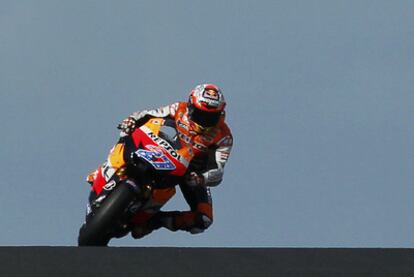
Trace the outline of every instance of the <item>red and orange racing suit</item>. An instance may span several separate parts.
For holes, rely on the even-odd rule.
[[[213,216],[212,201],[209,187],[218,185],[222,181],[224,172],[224,167],[229,157],[233,143],[233,138],[230,130],[224,120],[224,114],[217,125],[207,130],[205,133],[197,134],[191,131],[190,123],[188,117],[187,102],[178,102],[167,106],[152,110],[146,110],[139,112],[134,112],[131,116],[137,121],[138,125],[143,123],[152,117],[171,119],[175,121],[176,127],[181,139],[186,143],[190,142],[193,147],[194,157],[188,169],[197,173],[204,179],[203,185],[190,185],[183,179],[179,184],[181,190],[185,199],[190,207],[190,211],[174,211],[162,212],[155,210],[151,213],[145,212],[138,212],[134,219],[134,224],[144,224],[155,213],[162,217],[163,226],[173,231],[180,230],[184,230],[194,233],[198,233],[202,232],[210,226],[213,220]],[[175,193],[175,188],[170,188],[166,189],[154,189],[152,192],[152,200],[157,207],[161,208]],[[89,181],[93,181],[97,178],[102,178],[101,170],[98,168],[93,178],[89,177]],[[127,135],[121,132],[121,136]]]

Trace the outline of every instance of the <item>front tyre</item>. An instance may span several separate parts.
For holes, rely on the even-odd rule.
[[[78,239],[78,246],[107,246],[111,237],[110,231],[113,226],[115,221],[120,217],[134,198],[135,194],[132,188],[128,185],[124,183],[121,183],[110,193],[95,212],[80,229]]]

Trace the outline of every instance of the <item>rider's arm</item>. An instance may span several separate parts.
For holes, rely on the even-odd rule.
[[[232,136],[230,134],[223,138],[218,142],[218,146],[214,151],[213,155],[211,155],[214,160],[214,164],[213,168],[203,172],[202,175],[204,178],[204,185],[212,187],[212,186],[216,186],[220,184],[223,178],[224,172],[224,167],[229,157],[232,148],[233,142]]]
[[[131,134],[135,128],[139,127],[142,125],[152,117],[162,117],[164,118],[169,117],[174,118],[176,111],[178,107],[178,102],[170,105],[156,109],[139,111],[133,113],[121,122],[118,127],[121,131],[121,137]]]
[[[130,117],[134,118],[137,122],[139,122],[143,121],[152,117],[166,117],[170,116],[172,117],[174,116],[178,106],[178,103],[176,103],[156,109],[139,111],[135,112],[130,115]]]

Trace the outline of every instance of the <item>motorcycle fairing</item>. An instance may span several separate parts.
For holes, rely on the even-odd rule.
[[[119,181],[123,176],[122,171],[133,153],[142,158],[154,167],[155,170],[163,171],[174,176],[182,176],[186,173],[188,166],[193,154],[191,145],[180,143],[181,148],[177,149],[173,147],[166,139],[161,138],[160,130],[163,125],[167,123],[163,118],[155,118],[150,120],[141,127],[136,129],[128,139],[123,139],[112,148],[105,163],[98,169],[92,188],[98,195],[102,192],[103,186],[112,180]]]

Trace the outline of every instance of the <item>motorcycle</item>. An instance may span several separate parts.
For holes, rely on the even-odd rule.
[[[121,137],[118,143],[111,150],[107,160],[100,168],[100,172],[93,181],[85,222],[79,230],[78,246],[106,246],[112,238],[119,238],[127,235],[135,224],[145,222],[161,208],[175,193],[175,187],[179,179],[184,177],[193,156],[192,147],[185,139],[185,135],[178,132],[173,120],[158,118],[152,118],[140,127],[136,129],[129,135]]]

